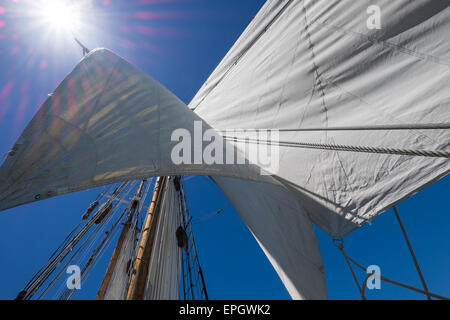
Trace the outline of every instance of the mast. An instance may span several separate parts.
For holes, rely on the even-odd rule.
[[[96,201],[101,203],[101,196],[107,199],[98,209],[79,231],[74,235],[79,225],[70,233],[50,258],[48,263],[40,270],[18,295],[17,299],[30,299],[35,293],[39,292],[37,299],[43,298],[53,290],[57,297],[62,300],[70,299],[74,291],[66,287],[66,283],[61,278],[69,265],[74,264],[81,267],[81,280],[85,279],[98,258],[102,256],[110,243],[114,248],[95,299],[99,300],[124,298],[124,291],[127,300],[157,299],[208,299],[205,283],[197,253],[191,224],[191,220],[180,176],[157,178],[149,208],[142,224],[140,218],[141,210],[150,188],[153,184],[143,180],[124,183],[113,191],[111,195],[100,193]],[[118,240],[112,244],[114,230],[119,231]],[[139,229],[143,230],[137,242],[135,231]],[[133,189],[134,193],[129,201],[125,200]],[[126,204],[119,216],[119,206]],[[117,230],[118,224],[123,224],[121,231]],[[179,291],[183,287],[183,296]],[[109,214],[103,214],[108,209]],[[82,216],[82,222],[87,219]],[[150,288],[146,286],[151,283]],[[96,225],[97,220],[101,221]],[[70,254],[75,249],[74,253]]]
[[[137,255],[132,273],[130,282],[127,293],[126,300],[138,300],[142,299],[148,272],[148,261],[151,255],[152,246],[155,235],[155,231],[159,215],[160,201],[162,194],[162,189],[164,188],[167,178],[165,177],[158,177],[155,186],[151,202],[147,214],[140,241]]]
[[[74,35],[74,39],[77,44],[82,48],[82,52],[83,56],[87,55],[90,51],[87,47],[82,44],[80,40],[78,40]]]
[[[113,254],[107,268],[102,282],[100,286],[99,290],[95,299],[98,300],[104,300],[105,295],[118,259],[122,249],[125,238],[129,231],[134,214],[140,202],[142,195],[142,190],[147,180],[143,179],[131,203],[130,210],[126,220],[124,223],[123,228],[116,246],[114,250]]]

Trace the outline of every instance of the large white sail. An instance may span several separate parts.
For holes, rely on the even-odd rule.
[[[173,94],[156,81],[107,49],[98,49],[86,56],[63,81],[44,103],[22,133],[0,169],[0,210],[31,202],[49,198],[54,196],[112,183],[152,176],[192,174],[217,174],[254,179],[264,179],[256,166],[227,166],[194,162],[178,165],[172,161],[171,153],[178,140],[172,141],[172,135],[176,130],[183,129],[195,136],[195,121],[202,120]],[[202,130],[209,129],[207,123],[202,121]],[[194,142],[191,142],[191,155],[195,153]]]
[[[191,102],[190,107],[216,129],[243,128],[294,129],[384,125],[400,125],[450,122],[450,2],[429,0],[303,0],[269,0],[263,7]],[[275,178],[291,189],[315,223],[332,236],[342,236],[448,173],[450,166],[450,159],[412,156],[284,147],[280,147],[280,169]],[[280,133],[280,141],[368,147],[385,147],[416,150],[448,150],[450,143],[450,130],[357,130],[331,131],[320,130],[316,131],[290,131]],[[369,29],[373,7],[380,9],[381,29]]]
[[[318,244],[311,221],[299,202],[281,185],[275,185],[253,181],[222,177],[214,177],[214,179],[236,209],[266,255],[285,286],[292,299],[326,299],[327,295],[324,269]]]

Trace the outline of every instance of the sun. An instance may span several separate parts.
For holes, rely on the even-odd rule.
[[[49,26],[53,29],[60,31],[74,31],[78,28],[79,20],[79,12],[78,8],[74,5],[67,1],[61,0],[43,0],[40,5],[39,12],[43,22]]]

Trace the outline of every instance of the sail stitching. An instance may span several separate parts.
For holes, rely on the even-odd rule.
[[[293,2],[293,0],[288,0],[287,2],[273,18],[262,31],[258,34],[254,40],[249,43],[247,47],[242,53],[238,55],[234,62],[226,71],[221,78],[217,80],[217,81],[212,87],[204,96],[200,101],[193,109],[197,108],[209,95],[213,91],[217,88],[222,81],[227,77],[230,72],[239,62],[246,54],[262,37],[268,30],[279,18],[285,11]]]
[[[348,30],[340,26],[335,25],[322,21],[316,20],[318,21],[313,22],[332,31],[339,32],[349,35],[355,35],[360,37],[374,44],[380,44],[389,48],[407,55],[411,56],[434,63],[450,67],[450,63],[437,57],[430,54],[423,53],[416,50],[410,49],[384,40],[380,40],[373,37],[371,37],[359,32],[351,30]]]

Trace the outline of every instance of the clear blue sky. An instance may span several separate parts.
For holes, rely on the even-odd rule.
[[[124,57],[155,78],[188,103],[246,26],[262,4],[262,0],[138,0],[134,1],[94,0],[83,14],[85,24],[78,36],[89,48],[106,47]],[[81,58],[81,50],[74,43],[69,34],[53,32],[36,15],[36,7],[30,4],[31,0],[0,0],[0,154],[7,152],[46,97],[69,72]],[[235,211],[221,192],[203,177],[195,177],[186,182],[191,212],[195,217],[201,217],[226,206],[222,214],[194,226],[199,254],[204,270],[210,297],[214,299],[285,299],[289,297],[275,272]],[[79,220],[81,213],[97,195],[97,190],[88,190],[0,212],[0,299],[13,298]],[[438,294],[450,296],[450,240],[448,236],[450,229],[449,201],[450,179],[447,177],[398,206],[430,289]],[[375,220],[372,225],[361,228],[346,238],[347,253],[364,265],[376,264],[381,266],[383,275],[419,287],[420,283],[394,214],[390,211]],[[358,299],[359,295],[344,261],[328,236],[316,228],[325,266],[329,299]],[[370,299],[416,299],[422,296],[384,283],[381,290],[367,293]],[[96,270],[84,285],[77,298],[93,298],[104,270]],[[362,282],[364,274],[358,273]]]

